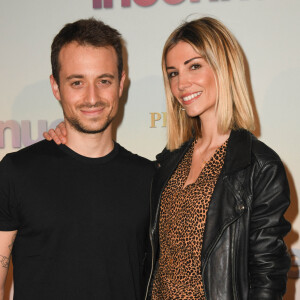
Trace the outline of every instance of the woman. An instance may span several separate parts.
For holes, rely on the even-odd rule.
[[[248,130],[254,129],[254,119],[247,88],[243,55],[237,41],[225,26],[215,19],[206,17],[183,24],[172,33],[166,42],[163,52],[162,63],[168,110],[168,139],[167,148],[157,156],[158,169],[153,181],[151,205],[151,228],[150,232],[153,250],[153,268],[151,284],[149,290],[149,299],[203,299],[216,300],[249,299],[281,299],[285,291],[286,277],[290,262],[286,247],[282,239],[290,229],[289,223],[284,219],[283,215],[289,204],[289,189],[283,165],[275,152],[259,141]]]
[[[289,189],[283,165],[276,153],[254,137],[248,130],[254,130],[254,119],[247,88],[243,55],[237,41],[223,24],[212,18],[204,17],[181,25],[168,38],[163,51],[162,64],[167,101],[168,119],[168,140],[166,149],[157,156],[157,172],[153,180],[151,199],[151,214],[150,234],[153,252],[151,277],[149,281],[147,299],[205,299],[209,300],[258,299],[270,300],[281,299],[285,291],[287,273],[290,261],[283,238],[290,229],[289,223],[284,219],[283,215],[289,204]]]

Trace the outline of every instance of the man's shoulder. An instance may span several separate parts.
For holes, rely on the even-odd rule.
[[[3,160],[4,161],[9,161],[14,164],[20,165],[21,164],[26,164],[39,161],[42,158],[48,159],[51,156],[58,150],[58,146],[53,142],[49,142],[45,140],[36,143],[15,152],[7,153]]]
[[[149,169],[149,171],[154,171],[154,162],[148,159],[137,154],[135,154],[128,150],[123,147],[124,146],[118,145],[119,147],[119,157],[130,165],[134,167],[139,167]]]

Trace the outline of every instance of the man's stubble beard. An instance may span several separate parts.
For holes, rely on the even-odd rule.
[[[73,128],[79,132],[87,134],[95,134],[99,133],[104,132],[114,119],[114,116],[112,116],[113,108],[114,110],[114,105],[113,105],[110,110],[109,114],[107,116],[104,124],[98,128],[96,129],[90,129],[85,126],[80,122],[79,118],[73,117],[71,117],[64,113],[64,117]],[[103,103],[97,103],[94,105],[83,105],[79,107],[79,109],[84,108],[95,108],[101,106],[106,106],[108,105],[103,105]]]
[[[87,134],[95,134],[100,133],[106,130],[106,128],[110,125],[113,120],[113,118],[108,118],[105,123],[104,125],[97,129],[91,130],[93,129],[89,129],[82,124],[81,124],[79,120],[75,118],[70,118],[66,116],[65,117],[66,119],[73,128],[79,132]]]

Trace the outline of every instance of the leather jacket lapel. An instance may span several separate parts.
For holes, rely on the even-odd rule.
[[[244,173],[244,169],[250,164],[251,158],[251,136],[246,130],[239,130],[237,131],[232,131],[229,140],[223,168],[215,187],[210,203],[207,215],[205,230],[203,239],[202,254],[202,269],[205,268],[206,263],[210,253],[226,228],[234,221],[241,216],[246,206],[241,195],[245,188],[238,177],[244,178],[244,176],[236,176],[238,172]]]

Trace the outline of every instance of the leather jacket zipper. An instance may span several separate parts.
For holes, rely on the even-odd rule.
[[[244,209],[239,215],[232,219],[226,224],[223,227],[218,237],[210,248],[210,250],[208,252],[207,257],[204,263],[202,271],[202,273],[203,275],[207,264],[208,259],[213,250],[220,239],[225,230],[233,223],[237,220],[243,215],[244,211]],[[236,288],[234,291],[234,300],[237,299],[236,296]],[[206,294],[205,285],[204,283],[204,286],[205,298],[208,299]]]
[[[147,300],[149,289],[150,284],[153,271],[154,265],[154,251],[153,240],[151,236],[152,235],[153,237],[153,231],[150,227],[149,234],[149,235],[151,246],[152,257],[151,262],[151,269],[147,285],[145,297],[145,300]],[[152,178],[150,189],[151,193],[150,194],[150,212],[151,210],[152,188],[153,180]],[[159,202],[160,204],[160,200],[159,198]]]
[[[236,279],[235,264],[236,266],[235,256],[233,252],[232,255],[232,274],[233,290],[233,300],[238,300],[236,286]],[[235,227],[234,235],[232,243],[232,253],[235,249],[236,245],[236,231],[237,229]]]
[[[203,275],[207,264],[208,259],[210,256],[213,250],[223,234],[226,229],[243,215],[245,211],[245,207],[241,205],[239,214],[234,218],[233,218],[228,222],[223,227],[219,235],[213,244],[210,248],[207,255],[206,259],[203,266],[202,273]],[[235,286],[235,278],[233,278],[233,288],[234,300],[237,300],[237,292]],[[227,184],[227,187],[231,190],[229,191],[234,192],[231,187],[230,184]],[[205,283],[204,285],[204,290],[206,299],[207,299],[205,287]],[[225,181],[229,180],[228,179],[226,175],[223,179]],[[240,202],[240,200],[236,198],[237,202]],[[236,199],[235,194],[235,193],[233,193],[233,194]]]

